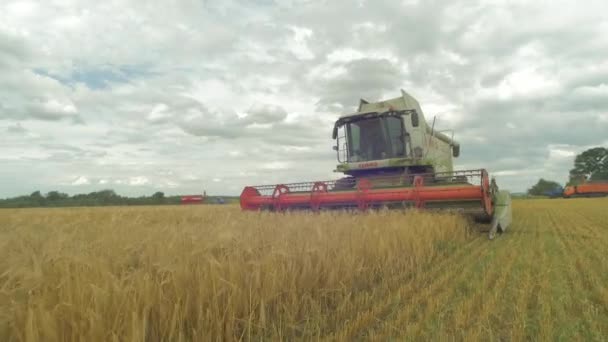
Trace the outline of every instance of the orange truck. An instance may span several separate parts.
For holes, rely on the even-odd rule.
[[[567,198],[572,197],[593,197],[608,196],[608,182],[604,183],[586,183],[578,185],[572,186],[566,186],[563,193],[563,197]]]

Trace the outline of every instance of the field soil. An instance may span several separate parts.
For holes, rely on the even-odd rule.
[[[0,341],[53,341],[57,340],[118,341],[261,340],[388,340],[606,340],[608,329],[608,198],[596,199],[553,199],[517,200],[513,202],[513,224],[507,232],[491,242],[465,218],[452,214],[405,212],[294,214],[243,213],[235,206],[129,207],[0,210]]]

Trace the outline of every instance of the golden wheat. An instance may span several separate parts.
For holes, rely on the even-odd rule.
[[[80,340],[95,341],[191,340],[310,339],[319,337],[352,338],[373,321],[378,297],[392,291],[397,278],[404,283],[421,272],[434,260],[440,259],[467,240],[467,222],[458,216],[445,214],[381,212],[366,214],[331,213],[311,214],[242,213],[235,207],[184,207],[2,210],[0,215],[0,340],[27,341]]]
[[[248,340],[395,340],[603,340],[608,334],[608,199],[515,200],[513,225],[507,233],[491,242],[482,234],[472,232],[467,221],[456,215],[412,212],[293,214],[243,213],[231,206],[0,210],[0,341],[131,341]]]

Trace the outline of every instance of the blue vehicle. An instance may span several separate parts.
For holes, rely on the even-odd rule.
[[[547,196],[550,198],[554,198],[563,197],[563,191],[564,191],[563,187],[559,186],[560,187],[555,187],[554,189],[547,191],[544,192],[543,195]]]

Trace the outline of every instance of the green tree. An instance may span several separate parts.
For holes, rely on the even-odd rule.
[[[21,198],[20,205],[27,206],[42,206],[45,204],[46,200],[44,196],[40,191],[36,191],[32,193],[31,193],[29,197],[25,197]]]
[[[159,191],[154,193],[151,198],[154,203],[164,203],[165,201],[165,197],[164,193]]]
[[[96,199],[102,204],[119,204],[121,199],[114,191],[115,190],[107,189],[106,190],[102,190],[96,193]]]
[[[67,194],[58,192],[59,191],[51,191],[46,195],[46,199],[50,201],[55,201],[67,199],[69,197]]]
[[[545,195],[548,193],[555,191],[555,189],[561,188],[560,184],[554,181],[544,180],[546,179],[541,178],[538,182],[527,191],[528,194],[538,196]]]
[[[569,184],[577,184],[583,181],[589,180],[593,181],[598,180],[608,180],[608,148],[596,147],[587,150],[576,156],[574,164],[574,168],[570,170],[570,180]]]

